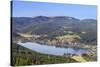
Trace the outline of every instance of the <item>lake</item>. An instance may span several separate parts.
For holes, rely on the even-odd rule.
[[[38,43],[31,42],[27,42],[23,43],[22,42],[18,42],[18,44],[24,47],[28,48],[32,50],[40,53],[53,55],[57,55],[61,56],[68,53],[73,54],[79,55],[80,54],[88,52],[88,50],[87,49],[75,48],[69,48],[59,47],[46,45],[42,45]]]

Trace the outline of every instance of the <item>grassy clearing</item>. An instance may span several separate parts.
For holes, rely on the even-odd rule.
[[[80,40],[80,36],[79,36],[75,34],[71,35],[70,34],[66,35],[57,37],[59,39],[68,39],[75,38],[79,38]]]
[[[86,62],[86,60],[80,55],[78,56],[74,56],[71,58],[79,62]]]

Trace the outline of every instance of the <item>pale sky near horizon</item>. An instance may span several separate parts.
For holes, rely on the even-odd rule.
[[[60,4],[56,3],[52,3],[40,2],[35,2],[21,1],[13,1],[12,8],[13,6],[12,11],[12,16],[15,17],[27,17],[42,16],[68,16],[75,17],[81,19],[87,19],[85,18],[92,19],[96,19],[97,15],[97,6],[93,5],[86,5],[72,4],[62,4],[58,3]]]

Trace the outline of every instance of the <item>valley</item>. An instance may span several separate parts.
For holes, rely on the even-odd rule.
[[[13,22],[12,31],[12,43],[13,47],[11,48],[15,51],[12,55],[17,57],[13,57],[15,63],[13,64],[16,65],[23,65],[21,64],[17,64],[17,58],[23,59],[23,57],[25,57],[29,55],[29,54],[24,52],[28,50],[26,49],[31,50],[32,54],[30,55],[33,56],[35,55],[35,57],[40,55],[40,56],[42,55],[41,59],[43,60],[40,61],[43,61],[45,62],[44,63],[41,62],[37,60],[36,62],[30,61],[30,64],[37,64],[39,62],[39,64],[43,64],[47,62],[44,61],[49,60],[48,61],[47,65],[49,63],[67,62],[69,63],[72,62],[79,62],[92,61],[96,61],[97,59],[97,20],[93,19],[85,19],[81,20],[73,17],[63,16],[48,17],[44,16],[38,16],[33,18],[31,17],[12,17],[12,24]],[[62,54],[63,52],[62,56],[57,55],[53,55],[52,57],[52,54],[54,52],[56,52],[60,50]],[[71,51],[74,51],[73,49],[75,49],[75,51],[76,54],[67,53],[67,48],[71,48],[70,52]],[[18,49],[17,48],[13,49],[15,46],[16,43],[16,46],[21,46],[22,49]],[[30,45],[30,44],[25,45],[27,42],[33,43],[37,43],[35,45],[33,44]],[[79,49],[80,49],[81,54],[77,54]],[[64,60],[62,61],[60,60],[65,58],[69,59],[68,60]],[[17,43],[19,42],[23,43],[24,45],[21,45]],[[50,51],[45,54],[45,51],[44,51],[46,48],[46,51]],[[87,50],[86,52],[82,53],[81,51],[85,51],[83,50]],[[24,62],[27,64],[29,60],[30,59],[27,59],[28,61]],[[56,57],[59,57],[59,59],[58,61]],[[37,49],[41,49],[40,52],[38,52],[39,50]],[[47,59],[48,55],[50,58],[48,59]],[[45,57],[46,60],[44,60],[43,59]],[[23,51],[22,54],[20,51]],[[42,46],[46,46],[46,47],[42,47]],[[19,50],[19,54],[17,51]],[[51,62],[50,57],[52,60]],[[24,51],[23,49],[25,49],[25,51]],[[35,47],[34,49],[32,48]],[[47,53],[52,53],[50,54]],[[45,48],[43,49],[41,48]],[[54,50],[56,51],[53,51]],[[63,51],[64,50],[66,51]],[[42,51],[44,52],[41,52]],[[17,55],[19,56],[16,56]],[[50,62],[49,61],[50,59]]]

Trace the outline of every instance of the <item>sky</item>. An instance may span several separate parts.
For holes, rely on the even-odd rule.
[[[97,6],[93,5],[86,5],[72,4],[68,4],[54,3],[39,2],[34,2],[30,1],[32,2],[28,1],[30,2],[26,1],[13,1],[12,8],[12,16],[15,17],[28,17],[43,16],[66,16],[75,17],[81,19],[87,19],[85,18],[92,19],[96,19],[97,17]]]

